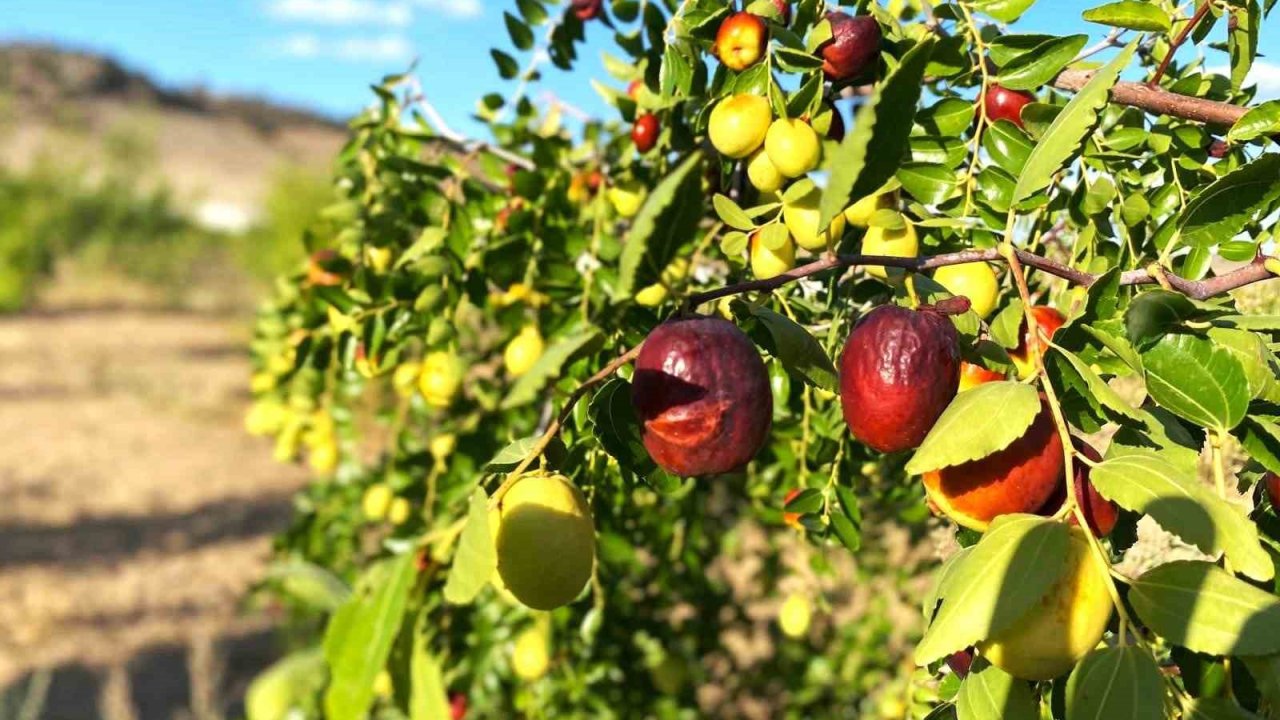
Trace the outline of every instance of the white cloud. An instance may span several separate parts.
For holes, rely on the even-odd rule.
[[[414,57],[414,48],[407,38],[394,34],[371,36],[355,36],[328,41],[311,34],[301,33],[288,36],[272,44],[271,49],[277,54],[300,59],[314,59],[321,58],[354,62],[389,63],[408,63]]]
[[[397,27],[405,27],[411,24],[413,19],[413,8],[404,0],[392,0],[385,2],[377,0],[271,0],[266,7],[267,15],[279,20],[338,25],[373,24]]]
[[[1280,64],[1275,63],[1264,60],[1256,60],[1245,80],[1245,86],[1256,84],[1258,88],[1257,100],[1280,99]],[[1230,77],[1230,69],[1224,65],[1207,68],[1207,72]]]
[[[479,17],[483,10],[480,0],[415,0],[415,4],[433,13],[437,13],[450,17],[466,19]]]

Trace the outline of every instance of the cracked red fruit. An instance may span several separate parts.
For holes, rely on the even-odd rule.
[[[827,12],[826,19],[830,22],[832,38],[819,47],[818,52],[823,61],[823,70],[827,79],[833,81],[849,80],[858,77],[874,65],[880,54],[881,31],[877,22],[869,16],[852,16],[839,11]]]
[[[1273,508],[1280,514],[1280,476],[1275,473],[1269,473],[1265,479],[1266,486],[1268,497]]]
[[[637,117],[632,130],[631,136],[637,150],[642,153],[646,153],[653,148],[656,143],[660,129],[658,118],[652,114],[644,114]]]
[[[1035,339],[1041,355],[1048,352],[1050,340],[1066,321],[1065,316],[1057,309],[1047,306],[1033,306],[1031,312],[1036,320],[1039,337]],[[1035,371],[1035,360],[1031,350],[1032,337],[1024,317],[1020,329],[1021,337],[1019,346],[1009,353],[1021,377],[1029,377]]]
[[[1022,108],[1035,100],[1035,96],[1030,92],[1005,88],[997,84],[993,84],[988,88],[983,97],[986,118],[989,123],[993,123],[998,120],[1007,120],[1024,129],[1024,123],[1021,117]]]
[[[844,417],[854,436],[860,441],[881,452],[894,452],[918,447],[958,391],[960,361],[957,332],[948,317],[932,308],[912,310],[894,305],[884,305],[873,310],[860,321],[849,337],[840,360],[840,391]]]
[[[961,365],[959,387],[960,392],[966,391],[985,383],[1006,380],[1005,375],[976,364],[963,361]]]
[[[603,7],[603,0],[571,0],[571,7],[574,13],[580,20],[587,21],[594,19],[600,15]]]
[[[756,454],[767,439],[772,417],[772,400],[767,373],[758,351],[745,334],[730,322],[714,317],[696,316],[671,320],[655,328],[647,337],[638,358],[633,379],[632,401],[642,426],[642,440],[650,456],[664,470],[682,477],[723,474],[743,468]]]
[[[1097,537],[1106,537],[1112,532],[1119,518],[1119,508],[1099,493],[1089,480],[1091,467],[1077,459],[1073,463],[1074,493],[1083,512],[1090,530]],[[1067,499],[1067,490],[1065,482],[1060,482],[1053,495],[1037,513],[1043,516],[1053,516],[1060,510]],[[1096,463],[1102,461],[1102,457],[1093,447],[1078,439],[1073,439],[1073,444],[1078,451],[1088,459]],[[1070,513],[1069,522],[1074,525],[1079,525],[1075,513]]]
[[[985,531],[992,520],[1000,515],[1011,513],[1033,513],[1042,508],[1060,485],[1064,462],[1061,440],[1046,401],[1042,394],[1040,411],[1024,434],[1004,449],[980,459],[923,474],[923,481],[928,496],[944,514],[961,525],[979,531]]]

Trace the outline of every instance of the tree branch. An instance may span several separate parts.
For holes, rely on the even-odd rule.
[[[1112,87],[1110,101],[1138,108],[1152,113],[1168,115],[1215,125],[1231,126],[1251,108],[1173,93],[1160,88],[1133,82],[1118,82]],[[1061,90],[1078,91],[1092,78],[1094,71],[1065,70],[1053,82],[1053,86]]]
[[[1214,3],[1208,2],[1203,2],[1197,11],[1182,29],[1170,46],[1152,78],[1148,83],[1148,87],[1157,88],[1160,81],[1177,51],[1184,42],[1188,36],[1208,13]]]
[[[991,262],[1006,262],[996,249],[962,251],[928,257],[907,258],[869,255],[830,255],[769,279],[744,282],[695,294],[689,298],[689,306],[695,306],[723,297],[755,291],[771,291],[788,283],[833,269],[870,265],[900,268],[920,272],[946,266],[982,261]],[[1252,264],[1222,275],[1199,281],[1185,279],[1166,273],[1160,273],[1174,290],[1194,299],[1202,300],[1257,282],[1275,277],[1264,265],[1268,258],[1260,256]],[[1086,287],[1097,281],[1098,275],[1075,269],[1051,259],[1018,249],[1015,256],[1024,265]],[[1127,271],[1121,275],[1120,284],[1124,286],[1159,284],[1161,278],[1144,269]]]

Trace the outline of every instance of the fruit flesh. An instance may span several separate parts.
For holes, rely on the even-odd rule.
[[[772,113],[768,100],[758,95],[738,94],[722,100],[713,109],[709,118],[708,133],[711,142],[720,154],[732,159],[740,159],[749,155],[762,145],[769,129]]]
[[[669,321],[655,328],[647,337],[637,360],[632,389],[633,405],[642,424],[642,438],[649,455],[662,468],[678,476],[714,475],[735,471],[746,465],[764,444],[771,426],[772,400],[767,373],[759,353],[749,339],[734,324],[714,317],[692,317]]]
[[[490,530],[493,535],[497,557],[496,577],[504,588],[522,604],[537,610],[551,610],[569,603],[578,596],[590,578],[595,558],[594,528],[590,509],[583,494],[564,477],[559,475],[529,475],[520,479],[503,497],[499,505],[490,512]]]
[[[874,309],[861,320],[850,335],[840,359],[841,402],[845,419],[855,437],[880,452],[894,452],[918,447],[957,392],[959,380],[958,334],[949,318],[932,311],[914,311],[894,305],[885,305]]]
[[[1044,506],[1060,484],[1064,461],[1060,436],[1055,427],[1047,404],[1042,395],[1040,411],[1026,432],[1007,447],[984,458],[926,473],[923,480],[928,496],[943,513],[962,526],[984,532],[992,520],[1000,515],[1011,513],[1032,513]]]
[[[880,54],[881,30],[875,20],[868,16],[853,16],[837,11],[827,12],[826,17],[831,26],[832,38],[818,50],[823,60],[823,70],[827,79],[833,81],[848,80],[857,77],[872,66]]]
[[[1053,679],[1070,671],[1080,658],[1095,648],[1101,640],[1112,613],[1112,603],[1106,587],[1107,577],[1091,555],[1087,539],[1079,528],[1071,528],[1067,554],[1062,576],[1024,616],[980,645],[979,649],[990,662],[1015,677],[1025,680],[1040,681]]]
[[[739,12],[731,15],[722,22],[718,30],[714,46],[714,53],[725,66],[735,71],[743,70],[759,61],[765,52],[769,32],[762,18],[747,12]]]

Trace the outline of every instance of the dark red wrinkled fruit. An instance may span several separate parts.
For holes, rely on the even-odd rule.
[[[789,25],[791,18],[791,8],[789,3],[784,0],[772,0],[773,4],[779,13],[779,22],[784,26]]]
[[[1106,537],[1112,532],[1119,518],[1119,508],[1099,493],[1089,480],[1091,467],[1077,460],[1073,465],[1074,492],[1084,514],[1090,531],[1097,537]],[[1047,516],[1055,515],[1067,500],[1067,491],[1065,482],[1060,482],[1052,496],[1036,514]],[[1093,447],[1078,439],[1073,439],[1073,444],[1080,453],[1093,462],[1102,462],[1102,457]],[[1068,519],[1071,524],[1079,525],[1073,512]]]
[[[894,305],[884,305],[872,310],[857,325],[848,339],[840,360],[840,392],[844,416],[854,436],[863,443],[882,452],[894,452],[918,447],[958,391],[960,361],[957,333],[949,318],[933,310],[912,310]]]
[[[454,692],[450,694],[449,698],[450,702],[450,708],[451,720],[464,720],[468,707],[467,697],[461,693]]]
[[[697,316],[671,320],[655,328],[646,339],[636,363],[632,392],[633,404],[642,425],[642,438],[649,455],[664,470],[682,477],[722,474],[740,469],[756,455],[768,436],[772,414],[772,396],[764,363],[752,342],[733,324],[720,318]]]
[[[983,99],[987,121],[993,123],[998,120],[1007,120],[1021,128],[1025,128],[1021,113],[1024,107],[1035,100],[1035,96],[1030,92],[1018,90],[1011,90],[993,83],[984,94]]]
[[[968,676],[974,657],[974,653],[972,648],[951,653],[945,660],[946,663],[957,676],[962,679]]]
[[[571,7],[575,15],[581,20],[586,21],[594,19],[600,15],[603,5],[603,0],[571,0]]]
[[[656,143],[660,128],[658,118],[652,114],[643,114],[637,118],[632,130],[631,136],[638,152],[645,153],[652,149]]]
[[[1269,473],[1265,480],[1268,497],[1273,508],[1280,514],[1280,475],[1273,473]]]
[[[1220,159],[1226,156],[1229,152],[1229,147],[1227,143],[1219,138],[1211,142],[1207,150],[1209,155],[1210,156],[1216,159]]]
[[[832,113],[831,120],[827,133],[827,138],[836,142],[840,142],[844,139],[846,130],[844,120],[838,109],[832,105],[828,105]]]
[[[860,75],[874,64],[880,55],[881,31],[877,22],[869,16],[852,16],[839,11],[827,12],[826,17],[831,26],[832,38],[818,48],[818,52],[823,60],[823,70],[827,79],[833,81],[850,80]]]

